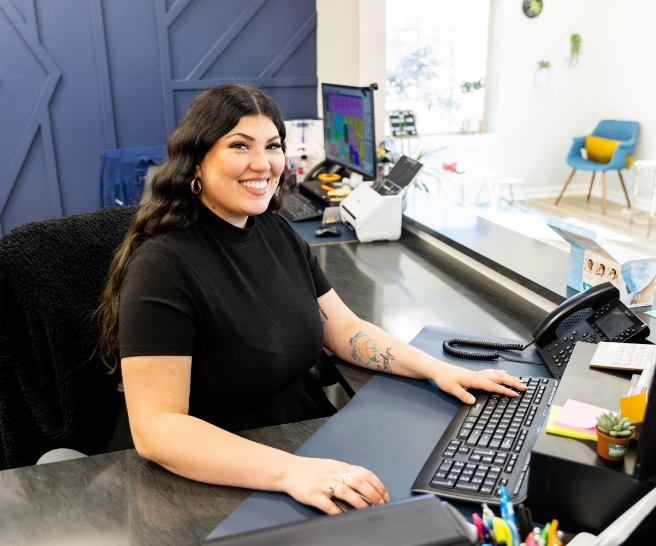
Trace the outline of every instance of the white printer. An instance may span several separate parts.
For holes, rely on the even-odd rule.
[[[362,242],[367,242],[387,240],[394,241],[400,239],[402,227],[402,217],[403,201],[409,184],[422,167],[422,163],[403,155],[385,179],[375,181],[371,183],[360,183],[340,204],[340,211],[342,222],[356,233],[358,240]]]

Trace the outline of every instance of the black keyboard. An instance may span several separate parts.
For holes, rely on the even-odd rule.
[[[296,192],[287,192],[284,196],[282,206],[280,212],[292,221],[296,222],[314,219],[323,217],[323,210],[315,206],[310,200]]]
[[[504,484],[512,502],[524,502],[527,494],[530,451],[546,418],[558,384],[557,380],[549,378],[520,378],[528,387],[520,396],[513,398],[483,391],[471,391],[477,400],[473,406],[465,405],[461,406],[434,449],[412,486],[413,492],[433,493],[445,498],[478,503],[499,504],[499,486]]]

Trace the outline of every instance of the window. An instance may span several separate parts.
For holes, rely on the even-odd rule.
[[[489,11],[489,0],[470,0],[466,2],[450,0],[387,0],[386,27],[386,70],[387,74],[386,110],[414,110],[418,134],[477,131],[483,116],[485,96],[484,83],[486,72]]]

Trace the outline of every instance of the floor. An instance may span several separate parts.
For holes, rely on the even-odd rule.
[[[629,225],[630,212],[626,205],[607,201],[607,211],[604,216],[601,212],[601,198],[591,197],[589,202],[584,195],[578,196],[564,196],[558,206],[554,205],[555,199],[540,199],[531,201],[532,209],[550,216],[555,216],[570,222],[586,226],[596,226],[598,233],[609,239],[613,238],[628,248],[647,256],[656,256],[656,226],[652,223],[651,235],[647,237],[647,216],[643,214],[635,217],[633,223]]]
[[[526,211],[523,201],[512,203],[502,202],[496,211],[491,211],[488,205],[477,206],[466,202],[464,206],[467,210],[498,224],[569,252],[569,244],[547,226],[546,221],[553,216],[566,221],[595,231],[599,237],[609,244],[610,250],[614,246],[633,251],[644,256],[656,256],[656,226],[652,226],[651,235],[647,237],[647,215],[642,215],[634,217],[633,224],[629,226],[629,211],[627,206],[607,201],[607,214],[601,214],[601,200],[593,196],[588,202],[585,195],[579,196],[565,196],[556,207],[554,198],[542,199],[534,199],[530,201],[530,209]]]

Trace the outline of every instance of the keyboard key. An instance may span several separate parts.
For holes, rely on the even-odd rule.
[[[477,396],[475,403],[469,411],[468,416],[473,417],[477,417],[482,413],[483,409],[489,398],[489,396],[485,394],[481,394]]]
[[[458,433],[457,438],[461,439],[462,440],[466,440],[468,437],[470,433],[470,430],[468,429],[461,428],[461,429]]]
[[[442,456],[446,458],[453,458],[455,455],[455,451],[450,449],[447,449],[443,454]]]
[[[443,460],[439,467],[440,472],[441,471],[448,472],[451,468],[453,464],[453,462],[449,460]]]
[[[473,430],[469,437],[465,442],[465,445],[469,447],[475,447],[481,435],[481,431],[475,430]]]
[[[476,493],[478,492],[480,488],[480,484],[474,484],[460,481],[456,483],[455,488],[457,490]]]
[[[480,437],[477,443],[477,447],[487,447],[491,439],[491,434],[487,433],[483,433]]]
[[[435,487],[448,488],[452,488],[454,487],[456,482],[454,480],[442,479],[433,479],[430,483],[431,486]]]
[[[495,486],[491,486],[483,485],[480,490],[480,493],[486,495],[491,495],[493,491],[493,487]]]
[[[513,442],[514,438],[508,438],[502,442],[500,449],[504,451],[510,451],[512,447]]]

